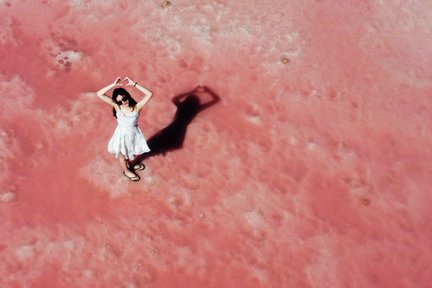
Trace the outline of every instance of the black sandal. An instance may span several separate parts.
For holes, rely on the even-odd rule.
[[[140,179],[141,178],[137,175],[133,176],[129,176],[124,172],[122,173],[130,180],[136,182],[134,181],[139,181]]]

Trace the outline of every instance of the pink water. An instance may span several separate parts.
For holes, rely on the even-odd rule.
[[[432,99],[432,4],[428,1],[333,1],[252,1],[171,1],[169,6],[160,1],[48,1],[0,0],[0,85],[1,101],[0,124],[0,287],[320,287],[404,287],[427,288],[432,284],[432,190]],[[149,138],[171,122],[176,110],[170,99],[199,85],[208,85],[222,100],[201,113],[189,125],[182,148],[145,160],[140,182],[134,184],[123,177],[117,160],[105,150],[116,124],[109,107],[93,94],[119,76],[129,76],[153,91],[154,96],[141,115],[140,127]],[[201,92],[201,100],[210,96]]]

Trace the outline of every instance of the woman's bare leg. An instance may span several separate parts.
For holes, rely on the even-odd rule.
[[[129,160],[128,164],[131,170],[133,170],[135,165],[138,164],[136,161],[137,158],[132,155],[132,160]]]
[[[131,171],[129,167],[129,160],[125,158],[126,157],[122,154],[120,154],[119,157],[118,156],[122,168],[124,172],[127,176],[132,177],[136,176],[136,174]]]

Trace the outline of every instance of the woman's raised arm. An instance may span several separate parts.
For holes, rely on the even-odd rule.
[[[153,94],[152,92],[143,86],[138,84],[137,82],[128,77],[125,77],[124,80],[127,81],[126,86],[131,86],[135,87],[139,90],[145,95],[143,99],[142,99],[136,104],[136,108],[138,111],[139,112],[148,102],[152,96]]]
[[[110,84],[96,92],[97,95],[100,99],[114,107],[117,105],[112,101],[112,99],[111,98],[104,94],[116,86],[120,84],[121,78],[119,77],[117,77],[114,83]]]

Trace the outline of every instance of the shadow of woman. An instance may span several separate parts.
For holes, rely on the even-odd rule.
[[[188,125],[194,120],[198,113],[217,103],[221,99],[212,90],[205,86],[199,86],[189,92],[175,96],[171,101],[176,105],[177,109],[173,121],[147,140],[147,142],[151,151],[147,153],[136,156],[136,163],[140,163],[146,159],[160,154],[164,155],[168,152],[182,148],[186,134]],[[211,96],[212,99],[202,104],[200,98],[195,94],[205,92]]]

